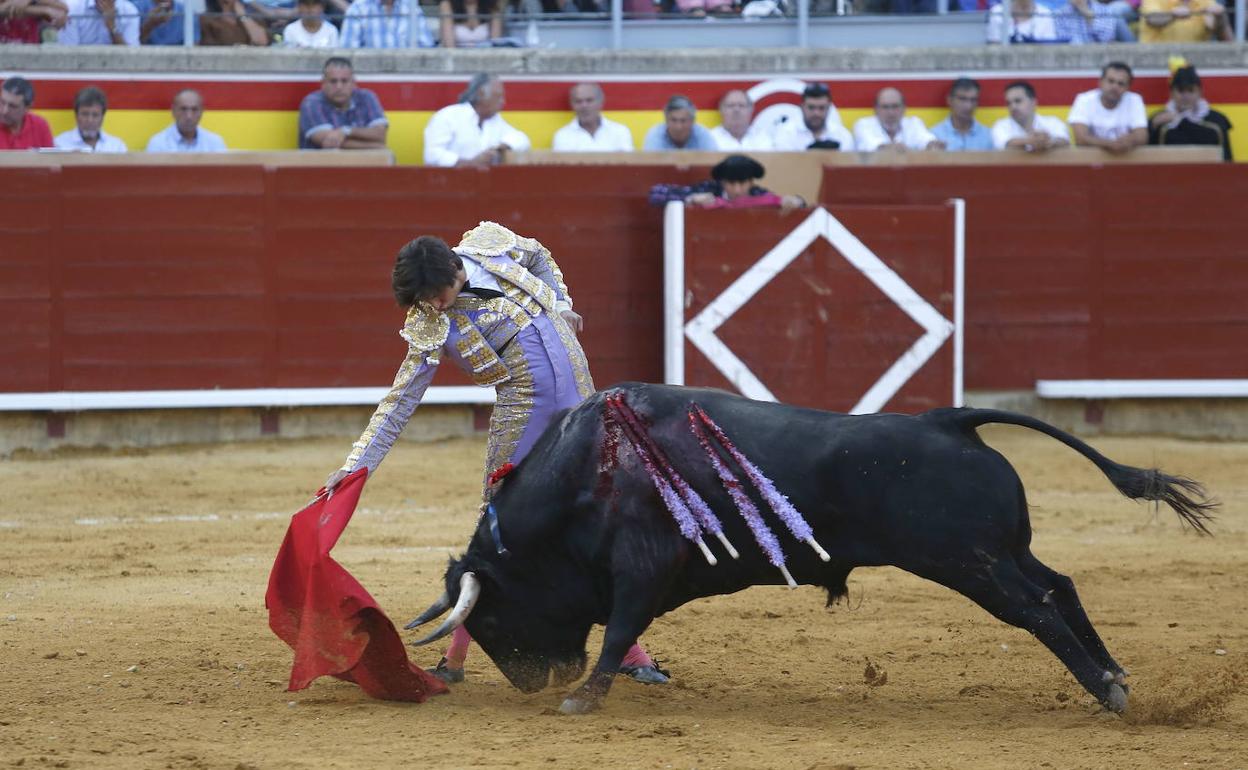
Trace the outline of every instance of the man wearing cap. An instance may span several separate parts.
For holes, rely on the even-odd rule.
[[[1164,109],[1154,114],[1150,119],[1150,144],[1161,145],[1212,145],[1222,147],[1224,161],[1233,160],[1229,137],[1231,123],[1222,113],[1212,109],[1203,97],[1201,80],[1194,67],[1187,65],[1175,70],[1170,83],[1170,99]]]
[[[801,102],[802,121],[788,120],[777,128],[774,137],[774,149],[784,151],[801,151],[809,149],[837,149],[843,151],[851,151],[857,149],[853,135],[842,125],[837,111],[831,100],[829,87],[822,83],[810,83],[804,89]]]

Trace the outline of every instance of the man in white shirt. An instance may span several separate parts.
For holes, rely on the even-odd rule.
[[[586,82],[574,85],[569,92],[570,105],[576,116],[568,125],[562,127],[555,133],[552,145],[553,151],[568,152],[631,152],[636,148],[629,128],[602,116],[602,110],[605,102],[603,90],[599,84]]]
[[[1131,67],[1123,62],[1116,61],[1106,64],[1102,71],[1099,87],[1077,95],[1068,117],[1077,146],[1099,147],[1114,154],[1123,154],[1148,142],[1148,123],[1142,98],[1137,94],[1128,90],[1133,80]]]
[[[721,125],[710,130],[719,150],[737,152],[750,150],[757,151],[766,151],[774,149],[772,139],[762,128],[751,125],[754,111],[754,103],[744,90],[734,89],[724,94],[719,103]]]
[[[94,86],[89,86],[80,90],[75,96],[74,105],[76,128],[62,133],[55,137],[54,144],[57,149],[101,153],[127,153],[127,148],[124,142],[118,138],[107,134],[101,129],[107,108],[106,96],[102,90]]]
[[[151,138],[147,145],[146,152],[221,152],[227,149],[224,141],[219,135],[199,126],[203,113],[203,97],[194,89],[184,89],[175,95],[172,106],[174,123]]]
[[[1029,152],[1044,152],[1052,149],[1070,146],[1067,125],[1060,118],[1036,114],[1037,102],[1034,86],[1026,81],[1014,81],[1005,87],[1005,100],[1010,116],[999,119],[991,128],[994,149],[1008,149]]]
[[[312,48],[329,48],[338,47],[338,28],[324,20],[324,0],[298,0],[297,9],[299,17],[286,26],[282,35],[282,44],[287,47]]]
[[[456,104],[443,108],[434,114],[424,130],[424,163],[431,166],[484,168],[501,162],[504,151],[527,151],[532,144],[527,136],[507,123],[500,114],[505,102],[504,86],[497,76],[483,73],[474,76]]]
[[[905,116],[905,104],[903,94],[896,88],[886,87],[877,92],[874,108],[875,114],[858,120],[854,126],[854,140],[858,150],[868,152],[884,150],[903,152],[907,150],[944,149],[944,145],[927,128],[917,116]]]
[[[129,0],[68,0],[68,17],[64,27],[57,36],[57,43],[67,45],[114,45],[139,46],[140,14],[136,6]]]
[[[840,123],[839,116],[831,101],[829,88],[824,83],[811,83],[804,88],[801,101],[802,121],[787,120],[777,128],[773,137],[774,150],[783,151],[803,151],[809,149],[838,149],[842,151],[851,151],[855,149],[855,140],[848,130]]]

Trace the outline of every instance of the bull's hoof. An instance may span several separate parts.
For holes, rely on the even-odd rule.
[[[1128,702],[1127,692],[1123,687],[1117,684],[1110,684],[1105,697],[1102,702],[1105,708],[1110,711],[1116,713],[1122,713],[1126,711]]]
[[[592,712],[600,708],[600,702],[595,699],[579,698],[574,695],[565,699],[562,703],[559,710],[563,715],[580,715]]]

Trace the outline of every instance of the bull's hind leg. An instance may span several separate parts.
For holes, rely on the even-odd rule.
[[[1031,633],[1062,661],[1083,687],[1109,709],[1116,712],[1125,710],[1127,703],[1126,691],[1114,681],[1115,674],[1092,657],[1069,626],[1058,608],[1048,597],[1048,589],[1039,586],[1027,578],[1008,553],[995,558],[979,553],[980,569],[967,570],[965,566],[946,572],[927,571],[918,573],[961,593],[1001,620]]]
[[[1126,672],[1111,656],[1087,615],[1078,596],[1073,581],[1067,576],[1053,570],[1041,562],[1030,552],[1018,560],[1023,572],[1031,581],[1048,590],[1053,601],[1067,624],[1091,656],[1104,667],[1113,673],[1116,683],[1124,684]]]

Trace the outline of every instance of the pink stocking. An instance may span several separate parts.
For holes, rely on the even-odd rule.
[[[459,669],[463,667],[472,638],[463,626],[459,626],[453,631],[451,644],[445,653],[448,667],[452,669]]]
[[[621,663],[622,666],[635,667],[650,667],[654,665],[653,660],[639,644],[635,643],[626,653]]]

